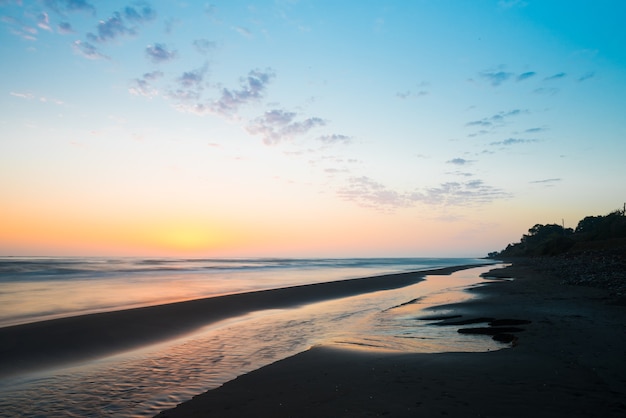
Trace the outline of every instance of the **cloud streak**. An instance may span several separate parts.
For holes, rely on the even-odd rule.
[[[148,98],[153,98],[159,94],[158,88],[154,87],[153,82],[163,77],[163,73],[159,71],[154,71],[152,72],[146,73],[140,78],[133,80],[129,92],[134,95],[141,96]]]
[[[499,86],[506,81],[510,79],[514,76],[514,73],[502,71],[484,71],[478,74],[480,77],[489,81],[491,85],[496,87]]]
[[[64,14],[67,12],[87,12],[91,14],[96,14],[96,8],[91,4],[85,0],[45,0],[44,3],[47,7],[60,14]]]
[[[250,71],[247,76],[240,80],[241,84],[239,89],[231,89],[223,88],[221,92],[221,97],[208,106],[211,112],[226,116],[233,116],[241,106],[253,101],[259,100],[263,95],[269,82],[275,77],[274,71],[268,69],[267,71],[254,70]]]
[[[495,146],[507,146],[521,144],[531,143],[538,142],[538,140],[536,139],[531,139],[511,138],[507,138],[507,139],[500,141],[491,142],[490,145]]]
[[[466,126],[493,127],[496,126],[500,126],[504,124],[507,119],[512,117],[517,116],[528,113],[528,110],[520,109],[514,109],[509,111],[502,111],[497,113],[493,115],[482,119],[471,121],[466,123]]]
[[[566,77],[566,73],[562,72],[561,72],[545,78],[544,77],[544,81],[549,81],[558,80]]]
[[[481,180],[472,180],[465,182],[446,182],[437,186],[409,192],[400,192],[387,187],[366,176],[349,178],[346,186],[339,190],[337,194],[342,199],[355,202],[359,205],[385,211],[411,207],[417,204],[423,204],[439,206],[464,206],[488,203],[498,199],[510,198],[509,194],[500,189],[487,185]]]
[[[99,59],[108,59],[109,57],[101,53],[98,48],[94,45],[88,42],[77,40],[72,44],[74,51],[85,58],[94,60]]]
[[[163,63],[171,61],[177,57],[177,51],[173,50],[169,50],[165,44],[155,43],[154,45],[150,45],[146,47],[145,52],[146,57],[152,62],[156,64]]]
[[[272,145],[287,140],[292,140],[295,136],[304,135],[314,128],[323,126],[327,123],[323,119],[314,117],[298,121],[296,119],[297,113],[279,109],[275,109],[264,113],[264,115],[252,121],[246,129],[251,135],[260,135],[266,145]]]

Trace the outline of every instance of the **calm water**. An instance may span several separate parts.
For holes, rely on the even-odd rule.
[[[226,294],[312,283],[371,276],[383,273],[422,270],[463,264],[484,264],[485,260],[476,259],[406,258],[330,259],[179,259],[99,258],[62,258],[0,257],[0,326],[37,321],[51,318],[201,298]]]
[[[147,417],[245,373],[320,344],[410,352],[485,351],[503,347],[489,339],[458,334],[455,328],[434,327],[419,319],[425,309],[473,297],[465,288],[484,282],[478,275],[494,267],[488,266],[461,271],[449,276],[431,276],[425,281],[403,288],[372,293],[287,309],[261,311],[211,324],[189,336],[118,355],[65,368],[0,380],[0,416]],[[415,270],[465,264],[482,264],[483,260],[462,259],[274,260],[167,260],[3,259],[0,297],[10,299],[5,290],[23,298],[25,306],[18,315],[3,314],[6,322],[129,306],[149,304],[256,289],[368,276],[389,272]],[[49,307],[34,308],[33,299],[46,300],[40,295],[29,295],[29,285],[56,298]],[[80,299],[89,293],[97,304],[95,308]]]

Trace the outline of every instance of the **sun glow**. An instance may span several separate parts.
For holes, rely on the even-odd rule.
[[[216,229],[201,225],[194,225],[187,224],[183,225],[171,225],[159,228],[155,231],[151,240],[154,245],[159,248],[176,252],[192,252],[213,249],[219,246],[222,241],[221,235]]]

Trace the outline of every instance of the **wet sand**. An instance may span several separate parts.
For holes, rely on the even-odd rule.
[[[427,275],[443,275],[474,266],[460,266],[426,271],[385,275],[360,279],[354,279],[230,295],[148,307],[70,317],[0,328],[0,377],[98,358],[190,333],[201,327],[220,320],[258,310],[284,308],[319,301],[388,289],[398,288],[419,282]]]
[[[431,317],[438,317],[440,311],[452,316],[446,323],[468,321],[468,325],[446,325],[453,333],[462,328],[490,328],[486,323],[472,323],[475,318],[512,319],[530,322],[515,327],[523,329],[510,333],[515,339],[500,351],[481,353],[401,354],[352,351],[331,347],[317,347],[245,375],[160,414],[159,418],[192,417],[240,417],[244,416],[299,417],[337,416],[346,417],[388,416],[393,417],[621,417],[626,416],[626,307],[617,304],[606,290],[561,284],[558,278],[535,270],[532,266],[516,265],[507,269],[494,271],[493,276],[514,277],[514,281],[496,281],[471,291],[482,293],[483,297],[459,304],[441,307],[432,311]]]

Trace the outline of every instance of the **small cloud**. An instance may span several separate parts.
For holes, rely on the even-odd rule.
[[[366,176],[352,177],[348,180],[348,184],[337,192],[338,196],[344,200],[353,201],[363,206],[381,210],[387,210],[408,207],[414,204],[412,193],[403,193],[390,189]]]
[[[197,39],[193,41],[193,45],[198,52],[205,55],[206,54],[211,50],[215,48],[216,46],[215,42],[210,41],[206,39]]]
[[[206,73],[208,69],[208,65],[201,68],[193,71],[185,72],[176,80],[181,84],[181,86],[185,88],[198,87],[203,80],[203,78]]]
[[[170,61],[176,58],[177,54],[177,51],[172,51],[168,50],[166,45],[157,43],[146,47],[145,52],[147,57],[154,63],[161,63]]]
[[[561,72],[545,78],[544,77],[544,81],[549,81],[561,79],[565,77],[566,77],[566,73],[562,72]]]
[[[179,19],[174,18],[170,17],[165,22],[165,33],[170,34],[174,31],[175,27],[179,26],[181,24],[181,20]]]
[[[496,87],[500,85],[504,82],[510,79],[514,74],[509,72],[501,71],[484,71],[479,74],[479,76],[489,81],[491,85]]]
[[[528,183],[535,184],[551,184],[556,183],[562,181],[562,179],[560,178],[548,178],[550,179],[545,179],[533,181],[531,181]]]
[[[416,98],[428,95],[429,93],[428,91],[424,90],[420,90],[417,92],[413,92],[409,90],[405,91],[407,92],[398,92],[397,91],[396,96],[401,99],[405,99]]]
[[[474,161],[464,159],[462,158],[454,158],[454,159],[446,161],[446,163],[450,164],[459,165],[466,165],[471,163]]]
[[[147,3],[143,3],[139,5],[138,4],[137,8],[130,6],[125,7],[123,12],[124,14],[124,18],[130,21],[141,23],[149,22],[156,18],[156,12]]]
[[[591,71],[584,74],[577,79],[578,82],[582,82],[590,79],[594,77],[595,77],[595,72]]]
[[[9,92],[11,93],[8,93],[12,96],[20,98],[30,100],[34,98],[34,95],[31,93]]]
[[[275,109],[264,113],[266,114],[254,120],[246,129],[251,135],[262,135],[264,144],[271,145],[276,144],[285,140],[290,140],[297,136],[305,134],[315,127],[325,126],[326,122],[322,119],[317,117],[308,118],[301,121],[296,121],[296,113],[279,109]]]
[[[51,9],[58,13],[63,14],[66,12],[88,12],[92,14],[96,13],[95,7],[85,0],[44,0],[44,3]]]
[[[491,116],[478,120],[468,122],[465,126],[476,126],[487,127],[500,126],[504,124],[506,119],[512,117],[527,113],[528,113],[528,110],[518,109],[513,109],[509,111],[502,111],[495,114]]]
[[[66,22],[62,22],[58,24],[58,30],[57,28],[58,33],[65,34],[70,34],[74,33],[74,31],[70,23]]]
[[[510,195],[500,189],[486,185],[482,180],[472,180],[465,182],[449,182],[443,183],[438,186],[414,191],[401,192],[390,188],[365,176],[348,178],[348,184],[337,192],[339,197],[346,200],[353,201],[363,206],[386,211],[413,206],[418,203],[441,206],[464,206],[487,203],[500,199],[510,197]]]
[[[99,52],[99,50],[92,44],[88,42],[78,40],[73,43],[73,49],[78,53],[84,57],[90,59],[107,59],[108,57]]]
[[[237,90],[231,90],[223,87],[221,97],[216,101],[210,105],[210,109],[215,113],[226,115],[231,115],[235,113],[240,106],[252,101],[260,99],[265,91],[267,85],[275,75],[271,69],[264,72],[259,70],[254,70],[249,72],[248,76],[241,79],[241,88]]]
[[[250,38],[252,35],[251,31],[248,29],[244,27],[237,26],[237,27],[232,28],[236,31],[241,35],[245,37]]]
[[[143,76],[144,79],[149,80],[156,80],[162,77],[163,77],[164,73],[160,71],[151,71],[153,72],[145,73]]]
[[[204,5],[204,13],[209,16],[212,17],[217,14],[217,8],[214,4],[210,4],[208,3]]]
[[[134,79],[130,88],[129,87],[129,92],[134,95],[147,97],[148,98],[153,98],[159,94],[158,90],[153,86],[152,82],[162,77],[163,73],[159,71],[154,71],[149,73],[145,73],[142,78]]]
[[[524,130],[524,133],[537,133],[547,131],[547,128],[543,127],[538,127],[534,128],[531,128]]]
[[[513,138],[509,138],[502,141],[498,141],[490,143],[490,145],[494,146],[498,146],[502,145],[507,146],[526,143],[531,143],[539,141],[535,139],[527,139]]]
[[[52,30],[50,26],[49,17],[47,13],[46,12],[42,12],[37,18],[37,26],[41,29],[49,31],[53,31]]]
[[[106,42],[114,39],[120,36],[127,35],[136,35],[136,29],[126,26],[119,12],[114,12],[112,17],[109,18],[105,21],[100,21],[97,26],[97,34],[90,33],[86,34],[88,39],[93,42]]]
[[[87,33],[87,40],[101,43],[113,40],[121,36],[133,36],[137,34],[137,26],[128,26],[127,22],[138,24],[143,24],[154,20],[156,16],[156,12],[146,3],[140,3],[137,8],[130,6],[125,7],[121,12],[115,11],[111,17],[106,20],[101,20],[98,24],[96,28],[97,33]]]
[[[346,144],[350,142],[352,138],[348,136],[339,134],[334,134],[330,135],[324,135],[317,138],[320,141],[327,144],[331,144],[342,143]]]
[[[531,71],[529,72],[525,72],[519,75],[518,74],[517,81],[520,82],[518,81],[523,81],[535,76],[538,73]]]
[[[553,96],[559,93],[560,90],[557,88],[538,88],[534,90],[533,93],[541,95],[548,95]]]

